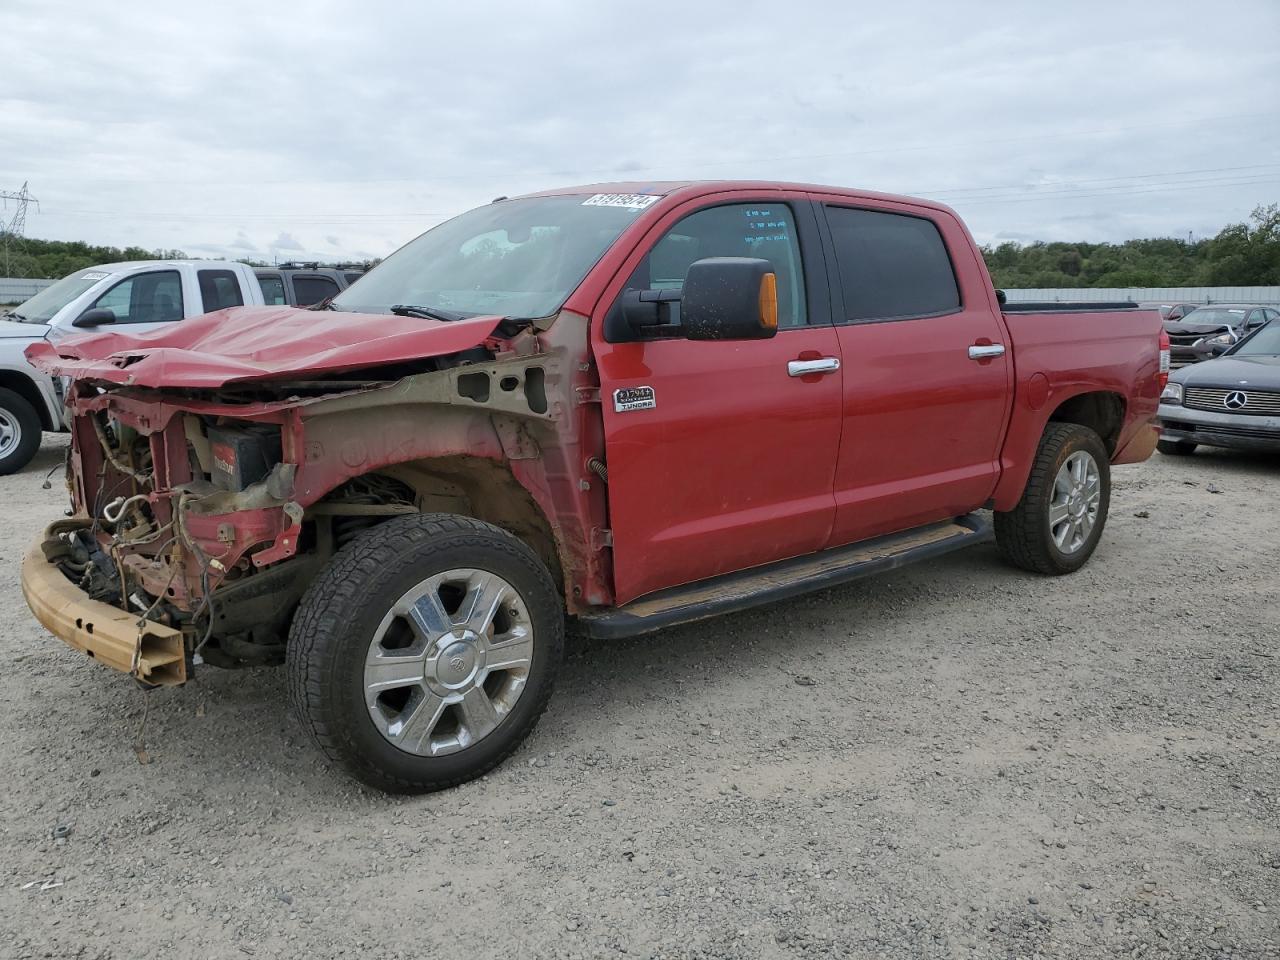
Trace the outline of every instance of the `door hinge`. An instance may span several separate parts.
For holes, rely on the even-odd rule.
[[[591,540],[593,550],[599,550],[613,547],[613,535],[611,529],[597,528],[592,529]]]
[[[601,403],[601,398],[600,391],[598,387],[577,387],[578,404]]]

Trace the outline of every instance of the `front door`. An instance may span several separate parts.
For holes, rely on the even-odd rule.
[[[835,482],[836,517],[829,545],[840,545],[960,515],[980,507],[991,495],[999,475],[999,454],[1010,409],[1012,366],[1006,332],[988,280],[958,219],[923,207],[917,217],[896,209],[823,205],[843,305],[836,317],[843,366],[843,431]]]
[[[704,199],[673,210],[646,237],[610,287],[592,323],[593,348],[599,366],[606,442],[616,598],[619,604],[652,591],[819,550],[829,538],[834,514],[832,486],[840,433],[841,380],[837,335],[832,325],[817,222],[810,206],[799,195],[753,194]],[[770,259],[777,275],[779,330],[771,340],[696,342],[680,338],[614,343],[604,341],[604,319],[626,289],[679,289],[692,262],[712,256],[746,256]]]
[[[129,325],[128,333],[134,334],[160,328],[167,324],[184,319],[184,298],[182,274],[176,270],[160,270],[134,274],[118,282],[85,307],[83,312],[95,309],[110,309],[115,318],[112,330]]]

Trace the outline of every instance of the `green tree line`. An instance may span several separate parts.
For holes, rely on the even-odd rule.
[[[1232,224],[1222,229],[1216,236],[1191,242],[1172,238],[1138,239],[1117,243],[1038,242],[1026,245],[1008,242],[982,249],[997,288],[1143,287],[1280,285],[1280,203],[1255,208],[1248,223]],[[0,239],[0,270],[13,277],[59,278],[77,270],[103,263],[134,260],[186,258],[181,250],[146,250],[139,247],[120,248],[72,242],[9,237]]]
[[[56,241],[0,235],[0,276],[36,279],[57,279],[79,270],[102,264],[130,261],[160,259],[187,259],[189,255],[178,249],[147,250],[136,246],[122,248],[69,241]],[[245,260],[250,266],[264,267],[272,265],[263,261]],[[374,260],[357,264],[367,269],[380,261]]]
[[[1280,203],[1254,209],[1249,223],[1233,224],[1222,229],[1216,236],[1191,242],[1172,238],[1138,239],[1118,243],[1096,243],[1040,242],[1026,245],[1010,242],[982,248],[996,287],[1011,289],[1030,288],[1234,286],[1280,285]]]
[[[3,275],[16,278],[57,279],[76,271],[100,264],[147,259],[186,259],[186,254],[179,250],[147,250],[134,246],[121,248],[70,241],[54,241],[12,236],[0,236],[0,271]]]

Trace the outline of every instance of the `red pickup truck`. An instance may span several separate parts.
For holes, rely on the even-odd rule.
[[[496,201],[432,228],[319,309],[243,308],[222,311],[157,334],[104,333],[32,347],[32,362],[73,382],[67,393],[74,433],[66,475],[73,511],[51,525],[23,562],[23,590],[37,618],[60,639],[147,685],[183,683],[196,667],[286,663],[292,703],[323,752],[366,783],[396,791],[436,790],[482,774],[513,752],[545,709],[561,659],[567,615],[591,636],[622,637],[831,585],[991,539],[1014,565],[1051,575],[1077,570],[1096,548],[1108,510],[1110,464],[1145,460],[1158,438],[1151,422],[1168,375],[1168,348],[1156,311],[1004,306],[962,221],[940,204],[858,191],[767,182],[591,185]]]

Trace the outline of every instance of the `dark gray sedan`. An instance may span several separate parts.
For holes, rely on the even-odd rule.
[[[1272,321],[1233,346],[1224,356],[1173,371],[1161,398],[1157,421],[1163,432],[1157,448],[1164,454],[1188,455],[1199,445],[1280,452],[1280,321]]]

